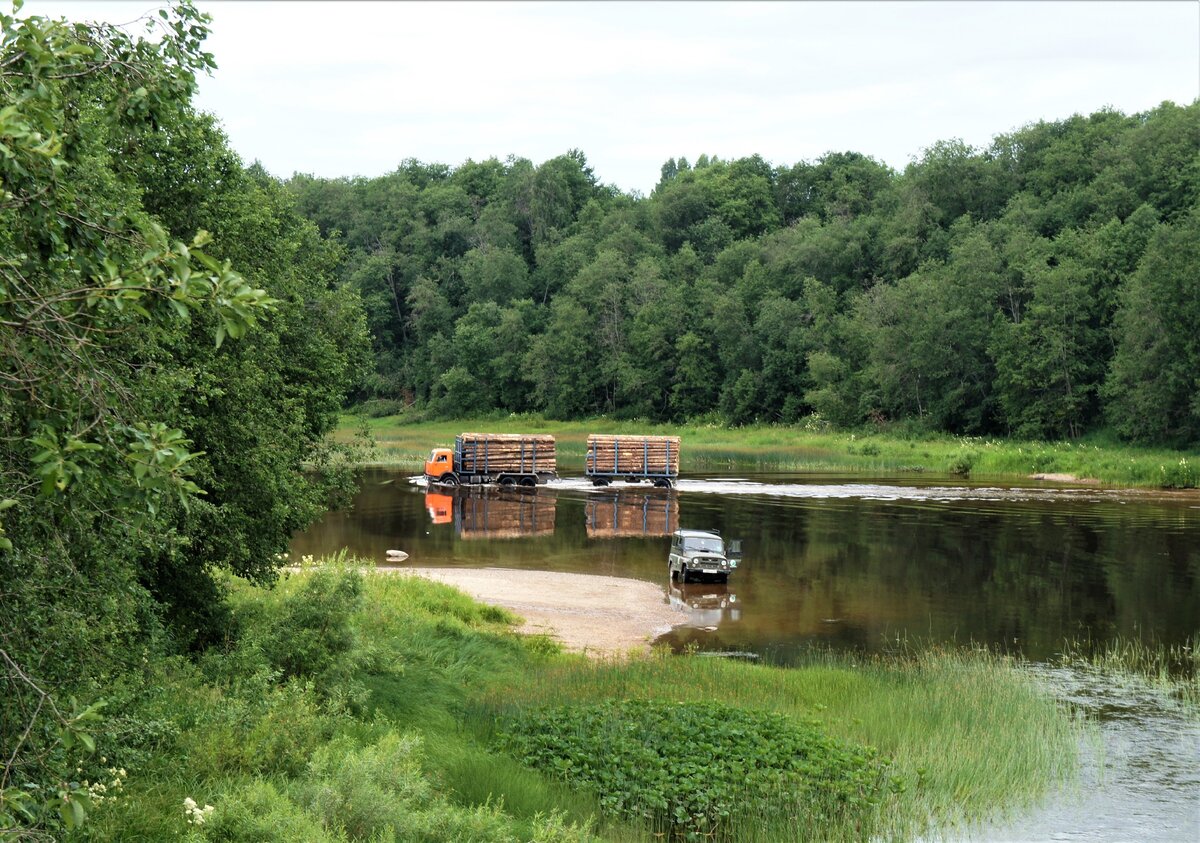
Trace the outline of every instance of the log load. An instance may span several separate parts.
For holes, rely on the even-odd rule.
[[[455,439],[455,463],[459,471],[469,474],[495,474],[499,473],[540,474],[556,472],[556,449],[554,436],[547,434],[497,434],[463,433]]]
[[[679,471],[679,454],[680,438],[675,436],[599,435],[594,434],[588,436],[585,474],[605,474],[634,476],[645,475],[663,475],[676,478]]]
[[[586,503],[586,530],[588,538],[611,538],[657,536],[670,536],[679,526],[678,500],[674,495],[656,494],[621,494],[613,495],[592,495]]]
[[[556,501],[553,497],[530,494],[516,494],[511,497],[490,495],[480,496],[460,496],[455,501],[455,517],[456,531],[461,539],[496,539],[529,537],[553,534],[555,527]]]

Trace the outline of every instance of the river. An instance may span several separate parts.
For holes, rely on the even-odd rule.
[[[1049,689],[1094,717],[1102,741],[1082,748],[1083,768],[1077,789],[1055,795],[1043,808],[963,836],[989,840],[1199,840],[1200,831],[1200,739],[1196,721],[1162,692],[1056,666],[1064,640],[1127,640],[1182,646],[1200,631],[1200,494],[1164,495],[1028,483],[1014,486],[914,475],[875,477],[772,473],[713,473],[684,477],[673,491],[629,485],[597,489],[579,479],[558,480],[533,492],[429,489],[403,472],[375,469],[366,472],[352,511],[330,513],[292,543],[293,556],[348,551],[383,564],[387,549],[402,549],[421,566],[492,566],[603,574],[653,581],[688,620],[663,640],[677,648],[756,652],[775,663],[789,664],[813,644],[863,652],[932,644],[984,644],[1026,657]],[[715,529],[742,542],[743,561],[727,585],[670,583],[666,571],[668,535],[678,527]]]

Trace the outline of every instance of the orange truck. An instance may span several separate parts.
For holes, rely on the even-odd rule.
[[[464,485],[497,484],[503,486],[535,486],[557,478],[555,437],[547,434],[492,434],[464,433],[455,438],[454,448],[434,448],[424,466],[424,475],[428,482],[451,486]]]

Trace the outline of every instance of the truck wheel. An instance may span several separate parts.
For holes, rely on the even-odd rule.
[[[516,485],[516,481],[513,477],[508,476],[502,477],[499,481],[500,485],[504,487],[511,487]]]
[[[661,488],[671,488],[672,484],[670,480],[664,478],[654,479],[653,483],[654,487]]]
[[[520,480],[520,485],[526,487],[534,487],[538,484],[536,478],[532,477],[525,477]]]
[[[609,486],[610,482],[607,478],[596,478],[592,480],[594,487],[605,487]]]
[[[442,475],[440,482],[444,485],[451,486],[455,486],[459,485],[459,479],[457,475],[452,472]]]

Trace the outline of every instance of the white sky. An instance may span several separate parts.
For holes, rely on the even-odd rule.
[[[776,165],[814,159],[828,151],[856,150],[900,168],[933,142],[957,137],[977,146],[1030,121],[1058,119],[1108,106],[1134,113],[1168,100],[1187,105],[1200,97],[1200,1],[1181,2],[766,2],[522,2],[199,2],[214,17],[208,45],[220,68],[200,84],[198,106],[219,116],[236,151],[282,177],[297,171],[327,176],[384,174],[408,157],[449,164],[515,154],[539,163],[574,147],[583,150],[601,181],[649,193],[665,159],[706,153],[731,158],[758,153]],[[29,0],[24,12],[123,23],[158,5],[152,0],[97,2]]]

